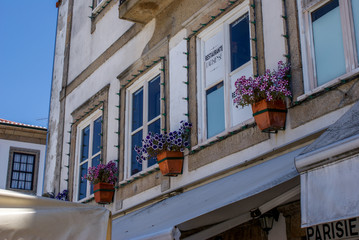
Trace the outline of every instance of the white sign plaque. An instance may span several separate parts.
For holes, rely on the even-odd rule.
[[[204,64],[206,84],[206,87],[224,78],[224,52],[223,35],[223,31],[220,31],[206,41],[205,40],[204,49]]]

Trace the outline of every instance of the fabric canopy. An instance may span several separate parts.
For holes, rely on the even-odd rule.
[[[22,239],[23,240],[43,239],[62,240],[74,239],[78,240],[99,239],[111,239],[111,216],[110,211],[102,207],[92,206],[85,204],[74,203],[46,198],[26,195],[6,190],[0,190],[0,233],[1,239],[14,240]]]
[[[173,232],[177,227],[181,231],[220,223],[228,220],[228,217],[233,217],[246,213],[249,217],[249,210],[253,208],[257,204],[259,206],[269,200],[289,190],[291,186],[287,189],[281,186],[297,177],[298,173],[294,165],[294,157],[304,150],[301,148],[244,170],[176,196],[167,199],[137,211],[125,215],[113,220],[113,238],[118,240],[167,239],[176,239]],[[270,189],[277,190],[269,196],[260,194]],[[226,208],[235,205],[236,210]],[[258,195],[258,199],[252,199],[250,198]],[[164,233],[168,233],[166,239]],[[221,217],[222,212],[226,213]],[[215,213],[212,217],[211,213]],[[242,210],[242,212],[236,212]]]
[[[308,227],[324,223],[347,219],[354,217],[359,217],[359,193],[357,190],[357,183],[359,168],[359,102],[358,102],[333,124],[317,139],[295,158],[295,163],[298,170],[301,174],[301,223],[302,227]]]

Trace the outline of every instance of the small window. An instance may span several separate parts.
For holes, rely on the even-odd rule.
[[[38,150],[27,149],[12,147],[10,147],[9,158],[8,173],[7,180],[6,189],[8,189],[30,194],[36,194],[37,192],[38,171],[39,165],[40,151]]]
[[[157,69],[160,69],[155,67],[141,78],[132,86],[127,91],[128,107],[127,118],[130,126],[129,131],[127,149],[127,154],[128,158],[127,165],[127,171],[126,176],[129,177],[147,169],[156,164],[157,162],[155,158],[140,163],[136,160],[137,152],[134,150],[135,146],[142,146],[142,139],[150,133],[160,133],[161,131],[161,77]]]
[[[11,175],[11,179],[10,188],[12,189],[33,190],[34,175],[35,165],[35,155],[29,154],[18,153],[14,153],[13,158],[13,163]]]
[[[93,194],[93,186],[90,182],[85,179],[82,179],[83,176],[87,174],[88,168],[97,166],[101,162],[102,136],[102,119],[101,112],[102,111],[98,110],[78,125],[78,144],[79,142],[78,151],[78,166],[77,170],[78,174],[77,185],[77,200],[81,200]]]

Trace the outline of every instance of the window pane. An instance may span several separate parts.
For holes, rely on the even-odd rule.
[[[32,182],[32,174],[31,173],[27,173],[26,176],[26,181],[31,182]]]
[[[25,173],[20,173],[19,176],[19,180],[25,180]]]
[[[131,175],[135,174],[138,172],[142,171],[142,164],[139,163],[136,159],[137,154],[135,150],[134,151],[135,146],[142,146],[142,130],[132,135],[131,154]]]
[[[80,166],[80,169],[79,174],[80,172],[79,181],[79,189],[78,199],[80,200],[86,197],[87,187],[87,181],[85,178],[83,181],[82,177],[87,174],[88,165],[88,161]]]
[[[352,0],[352,8],[353,16],[355,31],[356,44],[358,60],[359,60],[359,1],[357,0]]]
[[[160,127],[160,119],[157,120],[148,126],[148,132],[156,133],[160,133],[161,128]],[[149,167],[157,163],[157,159],[155,156],[154,158],[148,159],[147,167]]]
[[[18,180],[19,176],[19,173],[17,172],[13,172],[12,179],[14,180]]]
[[[25,182],[24,181],[20,181],[19,180],[17,189],[24,189],[25,187]]]
[[[33,170],[33,165],[31,164],[27,164],[27,168],[26,171],[31,173]]]
[[[82,130],[82,138],[81,155],[81,162],[87,159],[88,158],[89,150],[89,144],[90,128],[88,125],[86,128]]]
[[[101,155],[97,155],[96,157],[92,159],[92,167],[96,167],[99,163],[100,165],[100,161]],[[90,194],[93,194],[93,184],[89,184],[91,185],[90,192]]]
[[[160,116],[160,77],[159,75],[149,82],[148,87],[148,121],[149,121],[158,116],[159,114]]]
[[[93,141],[92,155],[93,155],[100,151],[101,142],[101,138],[102,128],[101,130],[102,124],[102,117],[100,117],[94,121],[93,128]]]
[[[27,159],[27,163],[29,164],[33,164],[34,162],[34,156],[32,155],[28,155]]]
[[[230,39],[231,61],[231,71],[236,69],[249,61],[250,61],[250,43],[249,20],[249,15],[247,14],[240,18],[231,24],[230,25]]]
[[[14,171],[19,171],[20,169],[20,164],[19,163],[15,163],[14,161],[13,170]]]
[[[14,157],[14,162],[15,162],[19,163],[21,158],[21,155],[20,154],[16,154],[15,152]]]
[[[18,184],[18,181],[14,180],[12,181],[11,182],[11,188],[12,188],[16,189]]]
[[[27,161],[27,155],[21,155],[21,163],[26,163]]]
[[[25,185],[25,189],[28,190],[32,190],[32,186],[31,182],[26,182]]]
[[[316,69],[317,81],[319,86],[345,73],[346,72],[344,51],[341,26],[339,5],[338,0],[334,0],[325,5],[312,13],[314,50],[315,55]]]
[[[148,132],[156,133],[160,133],[160,119],[157,120],[149,125],[148,128]]]
[[[207,138],[209,138],[223,131],[224,131],[225,127],[224,106],[224,92],[223,81],[215,86],[206,91],[206,99],[207,121]]]
[[[142,126],[143,122],[143,88],[141,88],[141,89],[135,92],[132,97],[133,102],[132,105],[132,131],[133,131]]]
[[[21,164],[20,167],[20,171],[26,171],[26,164]]]

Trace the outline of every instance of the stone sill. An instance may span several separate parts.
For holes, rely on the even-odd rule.
[[[158,15],[163,10],[175,0],[127,0],[125,1],[120,1],[119,10],[119,18],[139,23],[146,24]]]

